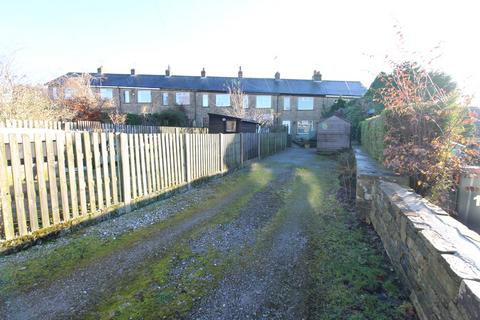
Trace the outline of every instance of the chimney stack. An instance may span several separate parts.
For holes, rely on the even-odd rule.
[[[130,71],[131,76],[135,76],[135,70],[133,67]]]
[[[165,73],[166,77],[170,77],[170,65],[168,65],[168,67],[165,71]]]
[[[238,78],[243,78],[243,72],[240,65],[238,73]]]
[[[275,80],[280,80],[280,73],[277,71],[275,74]]]
[[[202,68],[201,73],[201,77],[204,78],[206,77],[206,73],[205,68]]]
[[[103,69],[102,71],[103,67],[104,66],[101,66],[97,68],[97,74],[101,74],[99,75],[103,74]]]
[[[320,81],[322,80],[322,76],[320,72],[321,71],[318,71],[314,70],[314,73],[312,79],[315,81]]]

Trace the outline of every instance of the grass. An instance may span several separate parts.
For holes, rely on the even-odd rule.
[[[86,265],[137,243],[157,232],[189,218],[203,210],[216,204],[229,194],[247,187],[247,192],[221,209],[214,217],[185,232],[180,239],[156,257],[144,262],[132,273],[116,281],[115,287],[98,299],[99,303],[89,310],[85,317],[91,319],[178,319],[188,314],[201,298],[209,294],[234,264],[254,256],[253,251],[269,250],[276,232],[294,215],[300,220],[308,238],[306,248],[302,255],[305,261],[308,287],[303,289],[307,302],[306,319],[408,319],[414,317],[414,312],[395,276],[378,240],[373,239],[372,234],[355,216],[344,209],[336,196],[339,188],[337,163],[330,158],[318,156],[319,167],[295,168],[295,178],[293,183],[279,191],[286,203],[259,232],[253,247],[248,247],[238,255],[220,252],[213,248],[200,252],[192,252],[190,244],[191,240],[220,224],[226,224],[234,220],[256,192],[264,189],[273,178],[273,173],[259,164],[247,173],[241,172],[228,177],[216,187],[215,196],[178,213],[162,222],[122,235],[115,240],[111,238],[83,237],[81,233],[72,235],[73,239],[68,245],[56,248],[42,257],[33,259],[22,265],[10,265],[0,271],[0,294],[10,290],[27,289],[35,283],[45,284],[69,273],[79,266]],[[280,167],[286,164],[275,164]]]
[[[82,230],[71,235],[72,239],[65,245],[56,247],[41,256],[29,259],[23,263],[7,263],[0,271],[0,297],[17,290],[26,291],[33,286],[45,285],[63,276],[67,275],[77,268],[90,264],[116,252],[132,246],[153,234],[187,219],[204,210],[213,206],[234,191],[244,188],[250,188],[249,194],[267,184],[272,178],[271,172],[260,164],[255,164],[247,174],[243,171],[235,173],[227,177],[222,182],[215,186],[213,195],[201,202],[193,205],[158,223],[129,232],[117,237],[84,236]]]
[[[210,228],[223,224],[229,223],[237,217],[255,193],[266,187],[267,182],[271,180],[271,175],[263,175],[259,183],[252,184],[250,192],[225,207],[218,215],[183,235],[181,240],[167,251],[163,253],[160,259],[148,261],[132,275],[126,278],[118,285],[118,289],[108,293],[108,297],[90,311],[86,318],[91,319],[172,319],[181,318],[190,312],[196,302],[213,289],[223,277],[225,273],[237,258],[229,253],[222,253],[212,248],[205,252],[192,252],[189,242],[199,236]]]
[[[319,172],[305,171],[301,172],[302,179],[306,187],[307,201],[312,209],[310,222],[307,226],[310,237],[307,256],[310,277],[309,302],[309,318],[316,319],[406,319],[413,315],[413,309],[403,292],[393,272],[385,254],[367,231],[367,227],[360,223],[354,215],[346,211],[336,197],[336,193],[339,187],[337,176],[339,172],[335,170],[334,164],[330,164],[332,170],[323,170]],[[328,162],[324,157],[323,161]]]

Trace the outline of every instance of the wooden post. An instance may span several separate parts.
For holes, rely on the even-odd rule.
[[[257,133],[257,148],[258,150],[257,155],[258,159],[261,159],[261,133]]]
[[[219,135],[219,150],[220,168],[220,169],[221,174],[224,170],[224,161],[223,144],[223,135],[221,132]]]
[[[3,177],[0,181],[0,200],[2,209],[1,213],[3,221],[4,232],[6,240],[10,240],[14,238],[15,234],[14,231],[14,227],[11,202],[10,188],[8,184],[8,168],[6,152],[5,144],[3,139],[3,135],[0,133],[0,176]]]
[[[131,210],[130,206],[131,200],[131,186],[130,177],[129,160],[128,139],[128,135],[124,133],[120,133],[120,149],[122,162],[121,163],[122,168],[121,172],[123,177],[122,178],[123,184],[122,186],[124,198],[125,209],[127,212]]]
[[[189,133],[184,135],[185,139],[185,143],[184,148],[185,159],[184,164],[185,162],[185,167],[186,181],[188,185],[188,188],[191,188],[191,179],[192,181],[191,174],[191,165],[190,161],[191,157],[190,146],[190,137]]]
[[[240,167],[243,167],[244,159],[244,137],[243,133],[240,133]]]

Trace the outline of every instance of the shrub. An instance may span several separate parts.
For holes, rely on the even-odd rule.
[[[188,119],[186,115],[185,111],[183,107],[175,107],[177,108],[165,110],[159,113],[147,114],[143,114],[141,115],[129,113],[126,117],[125,124],[134,125],[164,126],[183,127],[188,126]]]
[[[142,125],[144,120],[143,121],[143,116],[141,115],[129,113],[128,112],[125,123],[128,125]]]
[[[360,123],[361,131],[361,143],[367,153],[371,155],[375,159],[380,162],[383,162],[384,143],[385,133],[385,122],[384,115],[382,114],[377,116],[372,117],[365,120]]]
[[[457,179],[462,166],[470,163],[472,158],[477,153],[470,149],[465,149],[461,152],[455,152],[459,143],[465,145],[474,144],[473,137],[469,137],[465,127],[473,120],[468,116],[467,109],[458,102],[458,93],[449,87],[445,89],[441,88],[433,81],[432,74],[415,63],[408,62],[393,65],[393,72],[387,78],[386,84],[381,93],[381,100],[385,107],[384,115],[385,127],[385,140],[384,161],[386,165],[398,173],[408,175],[411,180],[411,186],[420,194],[427,197],[435,203],[447,209],[450,191],[455,188]]]

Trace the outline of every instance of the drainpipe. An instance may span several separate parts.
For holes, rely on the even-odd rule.
[[[196,122],[197,118],[197,91],[194,91],[194,118],[195,126],[197,126],[197,120]]]

